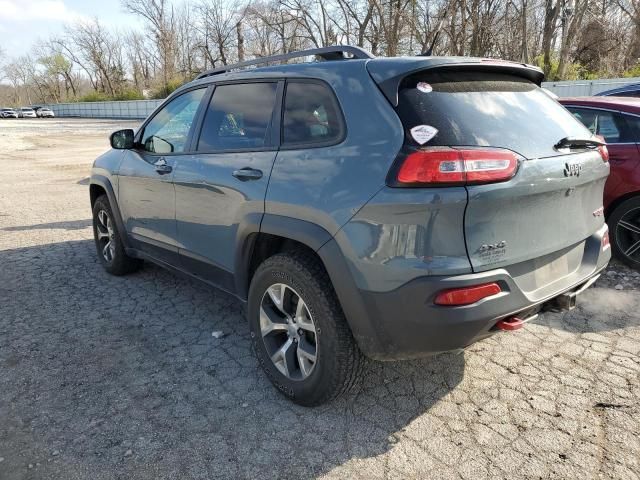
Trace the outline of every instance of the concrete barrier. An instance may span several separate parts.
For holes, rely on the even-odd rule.
[[[629,78],[619,78],[609,79],[587,80],[567,81],[543,82],[542,86],[553,92],[560,97],[570,97],[591,96],[604,91],[636,83],[640,83],[640,77],[633,77]]]
[[[45,106],[52,110],[57,117],[107,118],[128,119],[144,119],[164,100],[133,100],[131,101],[82,102],[70,103],[50,104]]]

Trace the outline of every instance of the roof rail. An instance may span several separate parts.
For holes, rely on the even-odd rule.
[[[237,69],[260,64],[275,62],[281,62],[286,60],[314,55],[325,60],[360,59],[365,59],[376,58],[373,54],[359,47],[346,45],[344,46],[332,46],[298,51],[282,54],[258,58],[212,69],[202,73],[195,79],[199,79]],[[349,54],[353,57],[345,57],[344,54]]]

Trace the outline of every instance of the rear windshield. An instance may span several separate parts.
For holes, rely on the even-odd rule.
[[[561,154],[552,147],[561,139],[567,136],[585,138],[591,137],[591,133],[566,110],[541,89],[526,79],[510,75],[482,72],[438,71],[418,74],[407,78],[400,87],[398,113],[404,125],[409,144],[420,145],[410,132],[413,127],[427,125],[436,129],[437,133],[422,146],[490,146],[510,149],[528,158],[539,158]],[[417,136],[418,140],[424,141],[425,137]]]

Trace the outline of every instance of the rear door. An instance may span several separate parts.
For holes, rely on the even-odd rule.
[[[283,85],[275,80],[217,85],[204,114],[201,131],[195,141],[195,154],[181,158],[173,179],[176,193],[176,218],[180,261],[185,269],[207,281],[229,291],[234,291],[233,273],[239,225],[254,222],[259,225],[263,213],[266,189],[277,150],[279,134],[279,101]]]
[[[468,200],[464,221],[467,250],[473,270],[477,272],[536,259],[557,252],[569,252],[602,226],[604,218],[593,214],[602,205],[604,184],[610,168],[596,150],[557,149],[553,146],[564,137],[591,138],[591,133],[566,110],[541,89],[526,79],[498,72],[458,71],[437,70],[414,75],[406,79],[400,89],[398,110],[407,131],[408,141],[424,142],[424,146],[468,147],[477,148],[487,147],[511,150],[519,156],[518,169],[513,178],[505,182],[467,186]],[[556,277],[570,272],[571,265],[554,265]],[[422,125],[428,127],[417,131],[418,137],[411,133],[411,129]]]

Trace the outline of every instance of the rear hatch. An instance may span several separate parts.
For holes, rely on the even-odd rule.
[[[472,66],[468,70],[432,69],[412,74],[399,83],[397,111],[404,125],[406,134],[405,156],[410,151],[443,153],[450,149],[474,157],[478,155],[514,156],[515,162],[511,177],[485,180],[481,174],[462,182],[469,193],[464,222],[465,241],[472,268],[476,272],[517,264],[519,269],[532,271],[540,269],[557,278],[569,274],[579,266],[583,241],[602,227],[604,220],[601,214],[604,184],[610,168],[595,145],[557,146],[563,138],[594,139],[589,131],[568,112],[532,81],[510,71],[474,70]]]

